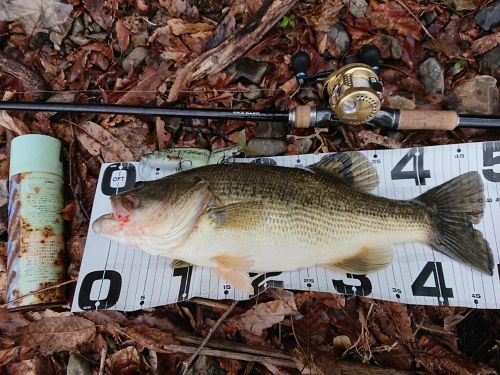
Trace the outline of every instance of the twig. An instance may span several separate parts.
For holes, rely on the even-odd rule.
[[[104,371],[105,363],[107,352],[107,346],[103,348],[102,347],[101,352],[100,365],[98,375],[104,375]]]
[[[61,283],[51,286],[44,288],[38,290],[32,291],[29,293],[19,297],[7,303],[0,305],[0,308],[5,308],[9,305],[13,303],[17,302],[27,297],[44,292],[45,291],[58,288],[63,286],[77,281],[77,279],[72,279]]]
[[[420,25],[421,27],[428,36],[433,40],[435,39],[430,33],[427,29],[419,19],[411,10],[411,9],[400,0],[396,0],[396,2],[406,10]]]
[[[216,322],[213,327],[211,327],[209,332],[198,348],[191,356],[188,361],[185,365],[184,372],[183,370],[182,375],[186,375],[188,370],[195,359],[200,354],[204,347],[210,339],[213,334],[217,329],[222,322],[229,314],[235,307],[239,301],[234,301]]]
[[[218,309],[222,309],[223,310],[227,309],[230,305],[227,304],[219,301],[213,300],[208,299],[200,297],[196,297],[187,301],[195,304],[202,305]]]

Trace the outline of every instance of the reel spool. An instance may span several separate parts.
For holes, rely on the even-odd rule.
[[[369,65],[358,63],[348,64],[330,74],[325,80],[323,86],[323,91],[329,99],[329,103],[331,108],[342,122],[352,125],[358,125],[368,122],[374,118],[380,110],[383,96],[382,91],[382,86],[375,71]]]

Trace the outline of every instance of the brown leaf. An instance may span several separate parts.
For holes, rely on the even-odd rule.
[[[110,370],[112,374],[116,374],[131,375],[137,373],[140,365],[140,358],[139,354],[137,350],[134,346],[129,346],[117,352],[110,356],[106,361],[106,365]]]
[[[6,303],[5,302],[5,297],[7,294],[7,262],[6,243],[4,242],[0,242],[0,304]]]
[[[298,316],[296,321],[294,318],[294,330],[297,338],[303,350],[307,352],[318,350],[319,345],[323,343],[327,331],[329,327],[329,318],[325,306],[320,303],[308,301],[301,309],[302,316]]]
[[[162,150],[166,149],[170,146],[172,141],[172,137],[170,133],[169,132],[165,130],[165,122],[160,118],[162,117],[156,117],[155,127],[158,145],[158,150]]]
[[[227,371],[225,375],[237,375],[239,371],[243,368],[243,366],[241,362],[237,360],[225,358],[218,358],[219,362],[221,368]]]
[[[460,48],[456,44],[448,42],[446,39],[432,39],[434,40],[429,40],[424,43],[423,47],[437,52],[441,52],[447,56],[448,58],[459,57],[460,52]]]
[[[94,339],[96,333],[96,329],[94,323],[82,317],[70,316],[72,317],[64,317],[44,318],[38,321],[31,323],[22,329],[22,333],[20,339],[20,344],[26,348],[38,350],[44,354],[49,354],[62,351],[72,351],[76,349],[78,345],[88,342]]]
[[[305,292],[303,293],[299,293],[295,295],[295,300],[299,309],[300,309],[303,304],[309,299],[314,299],[329,307],[336,309],[342,309],[345,305],[345,297],[342,295],[332,293],[324,292]]]
[[[132,153],[134,160],[138,160],[143,155],[152,152],[156,150],[156,144],[153,134],[149,132],[149,128],[146,123],[136,118],[132,118],[121,123],[120,126],[114,126],[109,128],[108,131],[125,145]]]
[[[64,220],[68,221],[72,221],[75,215],[77,207],[77,203],[75,200],[71,200],[61,211],[61,215]]]
[[[497,33],[490,34],[476,40],[472,44],[470,48],[467,52],[467,55],[480,55],[485,53],[494,48],[500,44],[500,31],[495,32]]]
[[[312,6],[304,2],[306,5],[302,4],[297,7],[297,15],[304,18],[308,25],[312,26],[318,30],[327,32],[333,26],[338,22],[338,16],[344,5],[343,0],[321,0],[314,2]]]
[[[370,144],[374,144],[393,149],[401,148],[402,146],[401,142],[395,140],[386,136],[380,135],[368,130],[362,130],[357,133],[357,136],[360,141],[361,148]]]
[[[144,74],[141,80],[135,87],[131,89],[123,96],[118,100],[116,104],[121,104],[138,105],[147,104],[155,98],[156,92],[165,79],[173,75],[174,71],[170,69],[172,65],[171,63],[162,62],[158,67],[145,67]]]
[[[17,346],[15,347],[3,350],[0,350],[0,366],[3,366],[17,358],[19,354],[19,350],[20,348],[21,347]]]
[[[192,34],[200,32],[204,32],[214,30],[215,26],[210,24],[204,23],[190,23],[184,22],[182,19],[176,18],[167,21],[167,24],[171,31],[174,35],[179,36],[185,34]]]
[[[398,2],[394,1],[382,3],[372,1],[370,2],[372,9],[368,14],[368,16],[374,28],[381,29],[389,29],[394,30],[401,35],[405,36],[409,34],[417,40],[420,40],[422,33],[420,24],[412,17],[410,13],[401,6]],[[405,4],[408,5],[413,1],[405,0]]]
[[[119,47],[122,52],[124,52],[128,47],[130,40],[130,30],[126,27],[125,26],[125,20],[124,18],[120,18],[116,23],[116,34]]]
[[[34,358],[25,360],[19,362],[11,363],[7,366],[7,373],[10,375],[33,375],[50,374],[57,373],[50,363],[48,358]]]
[[[1,110],[0,113],[0,126],[2,126],[12,131],[18,135],[21,135],[26,134],[30,132],[29,129],[26,124],[20,120],[14,117],[11,117],[5,110]]]
[[[164,345],[177,344],[177,340],[174,339],[172,335],[159,329],[151,327],[141,324],[135,324],[131,327],[127,328],[122,328],[121,330],[124,334],[137,342],[141,345],[149,349],[153,350],[157,352],[168,352],[164,349]]]
[[[85,7],[88,11],[92,18],[98,25],[107,30],[109,30],[113,23],[113,10],[111,5],[108,0],[84,0],[83,2]]]
[[[105,162],[133,161],[134,157],[132,153],[120,140],[116,138],[108,131],[97,124],[90,121],[86,121],[79,125],[79,130],[77,134],[77,139],[82,145],[91,155],[96,156],[100,155]]]
[[[0,333],[9,334],[16,334],[20,328],[27,326],[29,323],[20,313],[16,312],[10,312],[4,308],[0,308]]]
[[[245,330],[259,336],[263,334],[263,330],[268,328],[284,319],[285,315],[294,315],[298,313],[294,302],[290,304],[281,300],[276,300],[265,303],[260,303],[241,315],[229,319],[227,323],[236,326],[236,329]]]
[[[415,353],[417,363],[431,373],[446,373],[460,375],[491,375],[496,374],[496,371],[484,365],[469,362],[462,357],[452,353],[434,340],[431,336],[425,335],[420,338],[418,343],[421,348],[421,350]]]

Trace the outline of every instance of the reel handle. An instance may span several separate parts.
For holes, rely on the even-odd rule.
[[[379,49],[376,46],[372,45],[364,45],[361,49],[359,53],[359,58],[361,62],[370,66],[375,70],[379,70],[380,68],[379,66],[381,58],[381,54]]]
[[[302,51],[298,51],[292,58],[292,68],[294,72],[296,77],[299,81],[305,77],[306,77],[308,68],[309,68],[311,61],[309,56],[306,52]]]

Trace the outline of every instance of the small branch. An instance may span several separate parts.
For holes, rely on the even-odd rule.
[[[222,322],[229,314],[235,307],[239,301],[234,301],[211,328],[209,332],[198,348],[191,356],[188,361],[185,365],[184,372],[183,370],[182,375],[186,375],[189,368],[196,358],[202,351],[205,346],[208,342],[213,334],[217,329]]]
[[[411,9],[400,0],[396,0],[397,3],[402,7],[418,22],[425,33],[433,40],[435,39],[430,33],[420,20],[411,10]]]
[[[107,353],[107,347],[105,347],[101,349],[101,353],[100,364],[98,375],[104,375],[105,362]]]
[[[76,279],[72,279],[67,281],[51,286],[37,290],[31,292],[25,295],[19,297],[9,302],[2,305],[0,305],[0,308],[5,308],[9,305],[13,303],[17,302],[27,297],[44,292],[49,290],[58,288],[77,281]]]

